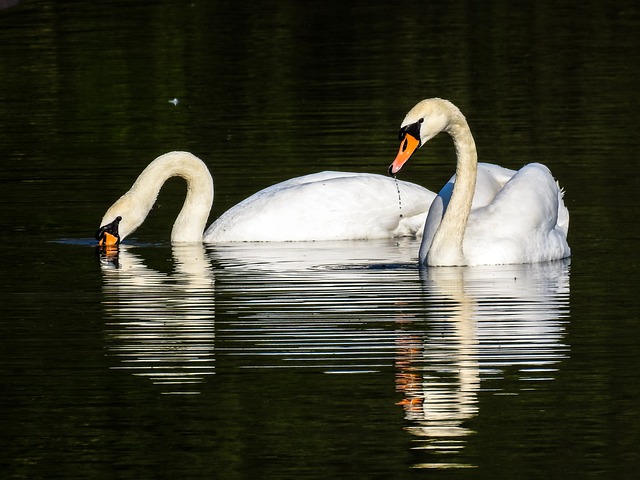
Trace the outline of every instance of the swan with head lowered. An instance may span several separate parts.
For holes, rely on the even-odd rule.
[[[171,235],[171,242],[198,242],[213,243],[236,242],[346,240],[387,238],[420,235],[427,212],[435,194],[424,188],[408,182],[401,182],[382,175],[344,172],[322,172],[294,178],[263,189],[229,209],[204,231],[214,197],[213,178],[204,162],[191,153],[175,151],[162,155],[149,164],[139,176],[129,191],[113,204],[104,215],[96,237],[103,244],[115,244],[127,237],[142,224],[153,206],[161,188],[168,179],[175,176],[184,178],[188,186],[184,204],[174,224]]]
[[[447,100],[432,98],[420,102],[409,111],[401,125],[400,134],[401,145],[397,156],[389,168],[390,174],[395,175],[419,147],[443,131],[452,136],[457,156],[456,173],[438,194],[431,206],[426,221],[419,256],[420,263],[431,266],[483,265],[535,263],[569,257],[571,253],[567,240],[569,213],[563,201],[563,192],[547,167],[539,163],[528,164],[516,171],[489,164],[478,164],[476,146],[466,119],[457,107]]]

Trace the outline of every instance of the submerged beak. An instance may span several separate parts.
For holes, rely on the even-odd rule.
[[[118,216],[114,221],[99,228],[95,235],[96,240],[98,240],[98,245],[104,247],[115,246],[119,244],[120,240],[118,229],[119,224],[123,217]]]
[[[420,141],[414,136],[408,133],[406,133],[402,139],[398,153],[392,164],[390,165],[388,170],[390,175],[395,175],[410,158],[415,151],[420,145]]]

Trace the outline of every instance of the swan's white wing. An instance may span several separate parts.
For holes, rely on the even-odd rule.
[[[293,177],[266,188],[262,191],[281,190],[293,186],[309,184],[323,181],[332,180],[338,178],[350,178],[362,176],[367,174],[352,172],[330,171],[323,171],[301,176]]]
[[[228,210],[207,229],[204,238],[205,242],[264,241],[302,241],[387,238],[395,236],[415,235],[420,233],[429,207],[435,194],[415,184],[398,181],[396,186],[394,179],[380,175],[337,172],[322,172],[285,181],[262,190]],[[398,199],[398,186],[400,190],[401,205]]]
[[[493,164],[483,163],[478,163],[477,179],[472,206],[472,210],[485,206],[491,203],[507,182],[512,178],[516,171]],[[454,174],[441,190],[438,194],[444,198],[445,207],[450,198],[455,180],[456,176]]]
[[[478,208],[490,204],[495,198],[505,185],[517,172],[494,164],[483,163],[479,163],[478,167],[476,187],[472,205],[472,209]]]
[[[441,222],[448,202],[450,198],[450,191],[449,186],[453,186],[451,182],[449,182],[434,199],[429,210],[424,229],[423,236],[419,252],[419,261],[421,265],[425,263],[427,256],[437,230]]]
[[[472,210],[483,207],[493,202],[495,198],[505,185],[513,176],[517,172],[493,164],[479,163],[475,191],[472,206]],[[429,250],[436,232],[442,220],[443,216],[451,197],[456,176],[454,174],[440,191],[432,203],[428,215],[425,226],[419,254],[420,263],[424,265]]]
[[[518,171],[506,184],[490,204],[472,211],[468,223],[463,244],[464,254],[469,264],[530,263],[562,258],[569,256],[570,252],[566,239],[566,229],[568,225],[568,212],[562,200],[562,195],[548,168],[541,164],[535,163],[527,165]]]

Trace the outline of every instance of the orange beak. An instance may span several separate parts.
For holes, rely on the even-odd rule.
[[[102,247],[110,247],[117,246],[120,241],[120,237],[118,229],[119,224],[123,217],[118,216],[114,221],[101,227],[96,233],[95,236],[96,240],[98,240],[98,245]]]
[[[119,241],[119,238],[107,232],[104,232],[100,240],[99,241],[99,246],[108,247],[117,245]]]
[[[394,161],[389,167],[389,173],[394,176],[403,166],[410,158],[415,151],[420,145],[420,141],[412,135],[407,133],[402,140],[400,146],[398,153]]]

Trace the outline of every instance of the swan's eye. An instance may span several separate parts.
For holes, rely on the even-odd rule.
[[[410,135],[416,139],[420,139],[420,124],[425,119],[420,119],[420,121],[407,125],[401,128],[399,132],[399,140],[401,141],[405,139],[406,135]]]

